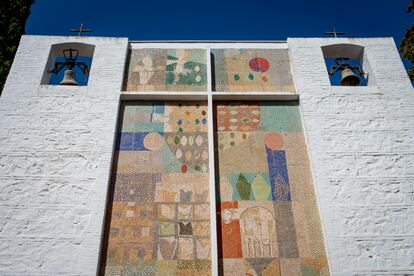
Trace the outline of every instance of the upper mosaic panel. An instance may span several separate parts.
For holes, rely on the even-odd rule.
[[[207,78],[206,51],[202,49],[132,49],[129,53],[129,60],[123,90],[128,91],[207,91]]]
[[[212,49],[213,84],[213,90],[223,92],[295,92],[295,88],[292,76],[288,50],[284,49]]]

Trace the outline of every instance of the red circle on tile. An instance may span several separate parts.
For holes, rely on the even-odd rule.
[[[270,64],[267,59],[258,57],[256,58],[254,58],[249,61],[249,65],[252,70],[258,72],[265,72],[269,70]]]

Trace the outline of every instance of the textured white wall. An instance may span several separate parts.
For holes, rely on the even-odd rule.
[[[300,104],[310,150],[315,182],[331,269],[334,275],[368,275],[391,274],[395,275],[414,274],[414,91],[406,74],[393,40],[389,38],[355,39],[314,39],[292,38],[288,42],[293,64],[294,76],[300,98]],[[334,87],[330,84],[320,47],[336,43],[349,43],[363,46],[377,86],[361,87]]]
[[[98,266],[99,250],[104,214],[119,100],[119,94],[122,83],[128,40],[123,38],[27,36],[23,36],[0,101],[0,275],[94,275]],[[49,53],[51,44],[65,42],[82,42],[96,45],[88,86],[80,87],[48,86],[40,84]]]

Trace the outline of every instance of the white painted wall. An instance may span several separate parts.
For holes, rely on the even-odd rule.
[[[288,43],[292,59],[294,76],[300,98],[300,103],[310,151],[315,182],[331,269],[334,275],[393,275],[414,274],[414,91],[404,69],[394,42],[391,38],[350,39],[290,38]],[[320,47],[336,43],[351,43],[363,46],[375,80],[376,86],[360,87],[335,87],[330,84]]]
[[[98,264],[99,251],[117,116],[128,41],[124,38],[27,36],[23,36],[6,84],[0,99],[0,275],[95,275]],[[80,87],[70,87],[46,85],[40,85],[41,80],[52,43],[81,42],[96,45],[88,86]]]

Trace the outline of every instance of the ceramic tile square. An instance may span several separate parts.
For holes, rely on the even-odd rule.
[[[126,77],[124,80],[123,90],[128,92],[141,91],[206,91],[207,87],[207,76],[206,53],[205,49],[133,49],[129,51]]]
[[[277,92],[287,92],[294,93],[295,89],[292,76],[289,55],[287,49],[211,49],[214,71],[214,80],[213,87],[215,91],[256,92],[264,92],[268,91]]]

